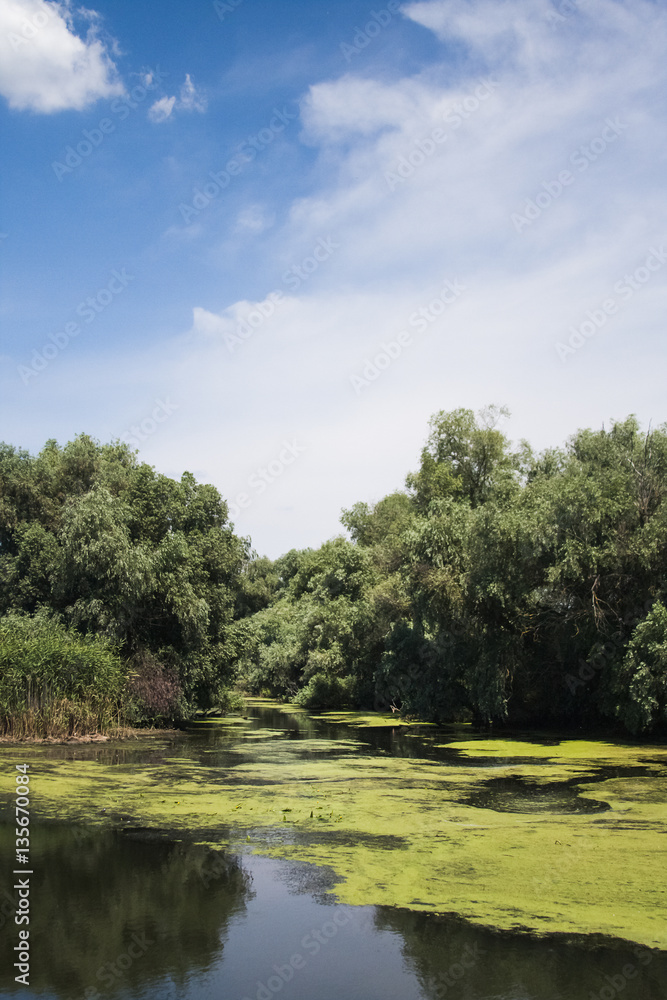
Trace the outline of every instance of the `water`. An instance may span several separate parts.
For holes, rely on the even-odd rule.
[[[342,905],[334,893],[341,879],[328,867],[231,850],[214,850],[179,832],[140,827],[121,809],[98,825],[76,825],[38,811],[33,815],[31,860],[30,987],[15,984],[13,967],[17,930],[9,912],[15,904],[10,880],[15,832],[7,823],[0,825],[0,960],[0,996],[67,1000],[138,1000],[327,1000],[539,1000],[613,1000],[663,1000],[667,994],[667,953],[589,936],[558,935],[544,938],[484,929],[457,918],[393,907]],[[313,741],[321,740],[324,759],[349,753],[374,760],[383,756],[420,760],[455,759],[456,753],[440,746],[444,735],[425,728],[406,731],[384,729],[350,733],[349,727],[255,707],[248,727],[234,735],[209,722],[173,739],[131,744],[48,748],[48,760],[99,760],[104,766],[160,769],[220,767],[228,772],[261,754],[262,759],[294,740],[289,753],[313,757]],[[607,813],[603,803],[579,794],[571,782],[556,782],[550,791],[528,779],[488,776],[469,798],[471,807],[509,812]]]

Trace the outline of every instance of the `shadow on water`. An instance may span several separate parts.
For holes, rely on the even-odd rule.
[[[576,779],[569,781],[555,781],[544,784],[517,775],[491,779],[483,783],[481,788],[462,800],[466,804],[495,811],[517,813],[542,813],[557,814],[580,813],[589,814],[608,811],[610,807],[607,802],[595,800],[579,795],[577,785],[582,779]]]

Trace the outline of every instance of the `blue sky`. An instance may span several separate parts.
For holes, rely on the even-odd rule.
[[[315,546],[340,531],[340,509],[402,487],[406,473],[416,467],[431,413],[505,403],[513,414],[502,428],[512,440],[527,438],[538,448],[560,444],[577,429],[637,414],[644,424],[666,421],[664,316],[667,302],[666,91],[667,7],[649,0],[439,0],[411,3],[240,0],[152,5],[106,0],[86,9],[42,0],[4,0],[0,13],[2,336],[0,351],[2,439],[35,452],[51,437],[64,443],[82,430],[103,441],[121,437],[161,472],[178,477],[187,468],[229,500],[236,529],[272,558],[293,547]]]

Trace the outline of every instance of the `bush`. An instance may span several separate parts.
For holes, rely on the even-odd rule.
[[[317,673],[310,678],[306,685],[293,700],[293,703],[301,707],[319,709],[339,709],[351,707],[355,702],[355,679],[351,676],[344,677],[328,676],[322,673]]]
[[[667,728],[667,608],[658,600],[643,621],[638,624],[632,636],[622,664],[613,677],[610,685],[612,697],[607,699],[607,705],[632,734],[647,732],[665,732]]]
[[[182,714],[182,693],[177,670],[161,663],[147,650],[142,650],[131,659],[129,665],[131,670],[127,691],[131,703],[135,709],[137,721],[180,718]]]
[[[0,619],[0,732],[14,736],[37,735],[80,735],[106,729],[121,722],[122,693],[126,682],[126,670],[115,648],[106,640],[94,635],[83,636],[71,628],[65,627],[57,617],[40,611],[33,617],[15,612]]]

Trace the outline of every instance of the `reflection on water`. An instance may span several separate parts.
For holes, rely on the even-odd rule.
[[[604,1000],[622,993],[623,1000],[664,1000],[667,977],[667,955],[634,947],[612,949],[601,943],[576,944],[562,939],[538,939],[483,930],[456,919],[381,907],[343,907],[327,891],[336,885],[335,875],[325,868],[255,857],[238,859],[144,831],[90,831],[48,825],[34,827],[31,987],[15,986],[11,969],[17,928],[8,920],[0,931],[1,993],[58,1000],[100,1000],[105,997],[151,1000],[271,1000],[276,995],[294,1000],[439,1000],[446,996],[467,1000]],[[13,829],[0,828],[2,862],[11,862]]]
[[[425,998],[455,997],[460,1000],[607,1000],[619,996],[626,1000],[663,1000],[667,994],[667,954],[634,947],[612,949],[600,943],[572,944],[561,938],[542,939],[475,928],[454,918],[441,918],[405,910],[381,909],[376,916],[377,927],[393,930],[400,935],[405,963],[416,974]]]
[[[30,984],[33,990],[64,998],[89,996],[90,1000],[130,989],[135,990],[166,977],[182,987],[191,973],[208,968],[219,955],[230,919],[242,912],[251,894],[250,879],[237,861],[210,850],[163,840],[155,834],[65,828],[57,825],[32,826],[30,940],[32,952]],[[0,932],[0,983],[5,990],[14,984],[12,951],[18,940],[17,929],[10,918]],[[3,873],[11,869],[14,829],[0,826],[0,852]],[[22,996],[28,991],[19,985]]]

